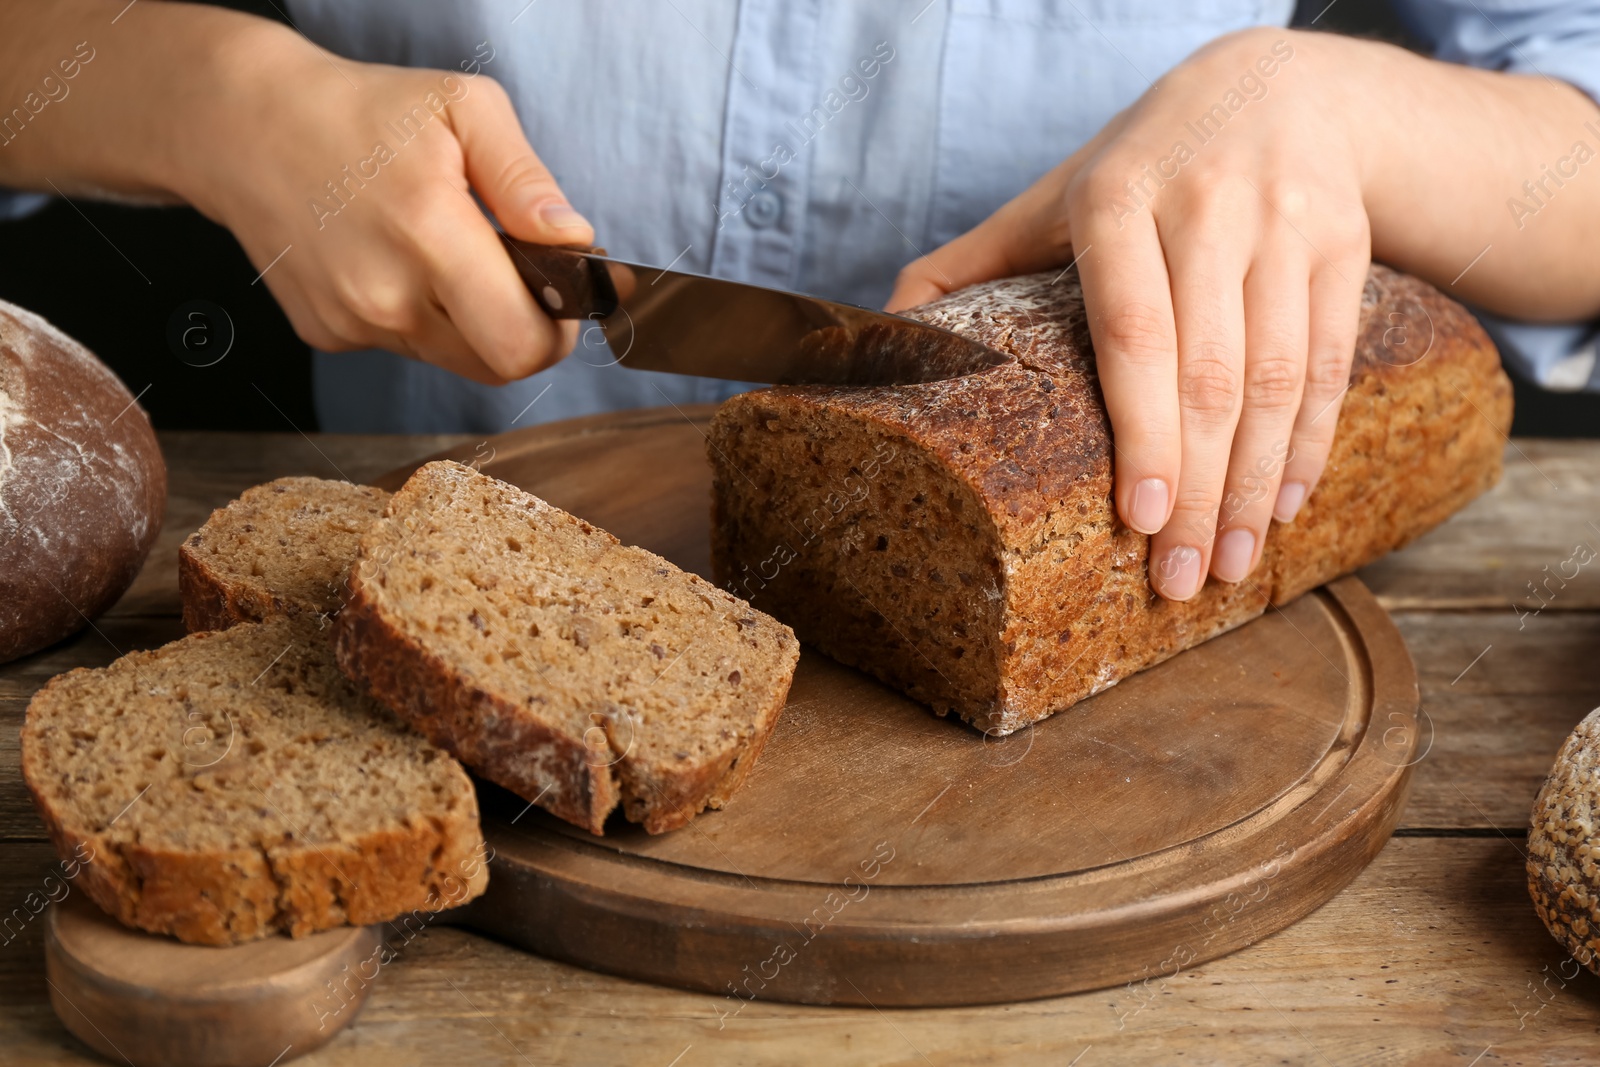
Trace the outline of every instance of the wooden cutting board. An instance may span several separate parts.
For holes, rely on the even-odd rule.
[[[456,920],[544,955],[625,976],[723,994],[730,1012],[751,998],[885,1007],[1001,1002],[1147,979],[1232,951],[1301,918],[1337,892],[1379,851],[1397,821],[1418,747],[1416,675],[1396,629],[1359,581],[1349,577],[1104,692],[1041,724],[1001,739],[934,715],[857,672],[806,650],[783,716],[752,776],[728,807],[657,838],[615,817],[598,839],[490,786],[480,791],[494,858],[489,889]],[[449,453],[701,574],[708,575],[709,470],[703,438],[711,407],[616,414],[520,431]],[[383,480],[398,488],[409,468]]]
[[[930,711],[807,649],[779,725],[749,781],[725,811],[705,813],[683,830],[654,838],[616,817],[596,838],[487,783],[480,786],[486,835],[494,852],[487,895],[444,918],[545,955],[616,974],[719,994],[730,1016],[752,999],[885,1007],[991,1003],[1162,978],[1249,944],[1309,913],[1347,884],[1381,848],[1397,823],[1412,768],[1430,740],[1418,735],[1416,675],[1396,628],[1357,578],[1345,578],[1008,738],[993,738]],[[711,407],[612,414],[517,431],[449,453],[701,574],[708,574],[709,471],[703,438]],[[117,951],[116,977],[130,997],[163,994],[158,974],[142,992],[125,942]],[[126,933],[168,956],[225,952]],[[76,952],[73,990],[94,980],[93,952]],[[72,1030],[92,1033],[82,1012],[61,1011]],[[324,958],[335,962],[353,946],[329,942]],[[262,975],[263,1004],[282,986]],[[379,480],[396,489],[411,468]]]

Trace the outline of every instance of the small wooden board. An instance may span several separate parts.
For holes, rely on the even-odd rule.
[[[52,1007],[71,1033],[112,1061],[148,1067],[260,1067],[298,1057],[324,1044],[359,1015],[382,963],[383,927],[332,929],[297,940],[279,936],[229,947],[198,946],[126,928],[101,912],[81,893],[72,893],[49,909],[45,937],[45,971]]]
[[[1308,914],[1344,886],[1381,848],[1396,824],[1419,747],[1416,674],[1395,627],[1358,580],[1348,577],[1015,735],[988,739],[808,650],[803,656],[787,709],[751,779],[729,806],[659,838],[614,818],[603,838],[592,837],[489,785],[482,790],[486,832],[495,851],[488,893],[454,920],[545,955],[616,974],[727,995],[730,1014],[751,999],[888,1007],[983,1003],[1032,998],[1157,977],[1240,948]],[[709,469],[703,453],[708,406],[601,416],[515,432],[449,453],[701,574],[708,573]],[[411,468],[380,481],[397,488]]]

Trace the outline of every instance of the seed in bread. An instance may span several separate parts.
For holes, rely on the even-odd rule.
[[[1293,524],[1273,523],[1257,572],[1237,585],[1211,581],[1191,600],[1177,604],[1154,597],[1147,576],[1148,538],[1120,524],[1112,504],[1112,433],[1100,392],[1081,291],[1074,275],[1051,272],[973,286],[906,314],[966,335],[1013,357],[1006,365],[950,381],[890,388],[780,387],[741,394],[722,404],[707,444],[713,468],[713,569],[718,583],[793,626],[802,640],[944,713],[954,711],[984,730],[1008,734],[1381,556],[1431,528],[1498,480],[1512,393],[1493,346],[1469,312],[1416,279],[1374,266],[1362,300],[1361,332],[1327,470]],[[1250,461],[1262,491],[1283,467],[1288,441]],[[1197,544],[1210,528],[1186,531]]]
[[[472,770],[596,835],[619,802],[627,817],[654,834],[682,826],[708,805],[720,808],[747,776],[779,717],[798,658],[798,644],[788,628],[701,579],[517,488],[459,464],[439,461],[423,466],[392,499],[382,518],[361,537],[359,561],[350,570],[350,599],[333,626],[338,664],[440,746],[457,754]]]
[[[205,524],[182,543],[179,555],[179,584],[186,627],[192,632],[221,629],[240,621],[259,621],[279,615],[330,615],[342,605],[346,572],[354,558],[360,533],[379,515],[390,494],[377,488],[312,477],[285,477],[247,490],[238,499],[213,512]]]
[[[201,944],[229,944],[283,932],[298,936],[342,924],[368,924],[461,904],[484,891],[487,875],[474,788],[459,764],[359,693],[334,666],[326,632],[314,620],[285,618],[186,637],[154,651],[130,653],[105,668],[70,670],[36,693],[27,710],[21,748],[24,779],[61,855],[90,856],[77,878],[90,899],[127,925]]]

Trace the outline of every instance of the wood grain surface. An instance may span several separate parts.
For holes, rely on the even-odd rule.
[[[1534,792],[1565,733],[1600,699],[1594,660],[1600,629],[1600,580],[1590,564],[1536,615],[1519,618],[1507,600],[1568,558],[1590,520],[1600,522],[1600,444],[1519,440],[1507,452],[1503,485],[1442,527],[1362,574],[1392,612],[1416,663],[1433,743],[1415,769],[1411,797],[1396,837],[1349,887],[1305,920],[1234,955],[1144,984],[1009,1005],[917,1010],[822,1008],[754,1001],[732,1015],[726,999],[608,977],[525,953],[461,930],[436,926],[409,942],[381,979],[356,1025],[301,1063],[321,1065],[556,1064],[985,1064],[989,1063],[1114,1064],[1588,1064],[1600,1032],[1600,981],[1572,969],[1532,912],[1523,881],[1521,849]],[[0,1040],[4,1062],[55,1064],[107,1062],[67,1034],[51,1010],[43,977],[43,929],[25,907],[56,863],[17,773],[16,738],[26,700],[45,678],[74,666],[108,663],[119,649],[156,646],[180,632],[174,574],[176,545],[207,513],[253,483],[293,473],[365,479],[469,438],[163,434],[173,485],[168,525],[144,575],[108,620],[57,646],[0,670],[0,918]]]

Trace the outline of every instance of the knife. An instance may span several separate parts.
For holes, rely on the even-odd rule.
[[[533,244],[501,236],[521,276],[541,308],[554,319],[589,320],[578,344],[595,351],[608,344],[611,360],[627,368],[776,384],[896,385],[926,383],[960,377],[1009,362],[1011,358],[954,332],[895,315],[794,293],[689,273],[639,265],[608,257],[601,250]]]

